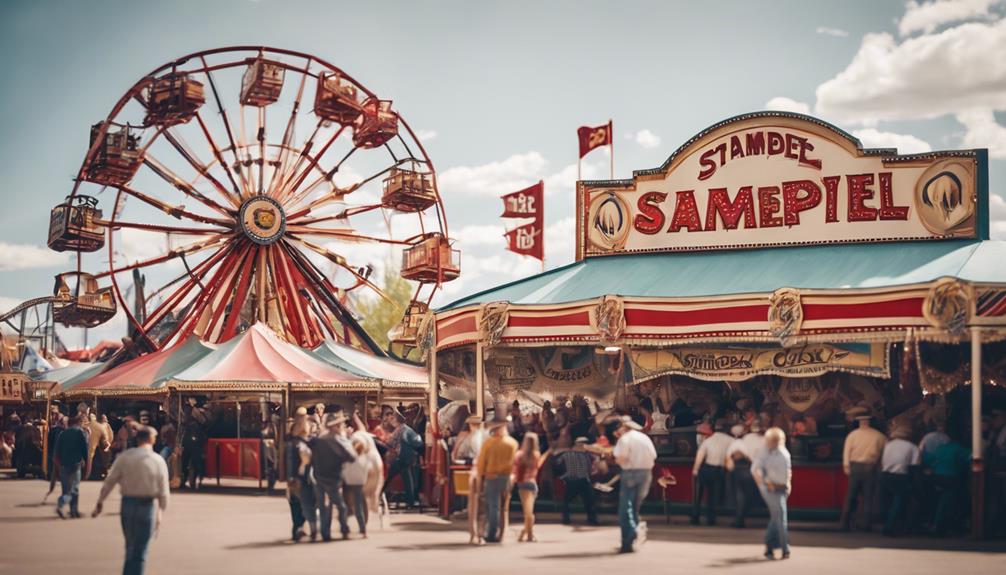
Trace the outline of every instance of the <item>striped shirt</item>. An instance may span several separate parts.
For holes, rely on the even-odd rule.
[[[570,450],[561,454],[559,458],[565,470],[561,478],[562,480],[577,479],[590,479],[593,460],[593,456],[587,451]]]

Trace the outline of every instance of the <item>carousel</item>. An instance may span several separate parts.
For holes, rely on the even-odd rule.
[[[895,149],[865,149],[855,137],[821,120],[798,114],[765,111],[727,119],[695,135],[657,168],[635,171],[630,180],[578,181],[576,203],[576,262],[456,301],[435,312],[433,366],[440,406],[460,402],[479,414],[506,411],[514,429],[538,429],[558,445],[569,438],[547,429],[555,420],[601,420],[611,409],[640,419],[660,452],[652,496],[670,506],[692,500],[692,465],[698,443],[720,420],[749,430],[754,420],[786,429],[794,459],[794,493],[789,503],[800,515],[836,517],[848,484],[842,469],[842,446],[852,413],[867,411],[884,430],[907,425],[914,439],[943,424],[973,450],[973,522],[981,526],[983,484],[1001,471],[986,473],[982,455],[982,416],[993,406],[1005,407],[1006,351],[1006,242],[989,240],[987,150],[962,150],[900,156]],[[439,433],[449,437],[458,423],[441,417]]]
[[[386,402],[426,404],[427,371],[404,358],[414,353],[435,291],[460,274],[460,254],[452,245],[433,164],[417,136],[393,104],[329,62],[312,55],[270,47],[242,46],[195,52],[159,66],[126,90],[105,117],[90,126],[89,145],[68,196],[51,211],[48,244],[52,250],[74,253],[75,268],[56,276],[53,295],[47,298],[53,323],[89,330],[124,315],[126,335],[122,347],[103,363],[70,365],[51,371],[65,404],[104,413],[147,413],[180,427],[194,414],[208,414],[208,463],[218,475],[260,478],[260,438],[269,425],[272,440],[283,437],[283,423],[296,407],[319,403],[353,409]],[[353,308],[358,298],[388,298],[373,275],[383,262],[399,267],[403,278],[415,286],[400,323],[388,334],[389,346],[381,346],[363,327]],[[229,464],[212,454],[238,453]]]

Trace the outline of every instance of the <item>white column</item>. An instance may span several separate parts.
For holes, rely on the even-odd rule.
[[[971,375],[972,409],[972,459],[982,459],[981,433],[982,387],[982,358],[981,335],[979,327],[971,327]]]
[[[439,385],[437,361],[437,356],[436,333],[434,328],[433,342],[428,353],[429,381],[428,397],[429,415],[434,433],[439,433],[439,423],[437,417],[438,407]]]

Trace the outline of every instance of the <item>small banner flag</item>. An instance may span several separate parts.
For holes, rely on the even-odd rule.
[[[507,194],[501,197],[504,203],[503,218],[533,218],[532,222],[520,226],[507,232],[508,249],[518,254],[533,257],[542,261],[544,266],[544,205],[543,201],[544,189],[543,180],[522,190]]]
[[[501,217],[508,218],[538,218],[539,212],[543,206],[543,180],[522,190],[504,195],[501,199],[504,201],[504,211]]]
[[[608,124],[595,127],[582,126],[577,130],[579,142],[579,156],[581,159],[596,148],[612,144],[612,120]]]
[[[508,249],[513,252],[522,255],[533,257],[538,259],[544,261],[543,231],[540,222],[537,221],[522,225],[506,233],[508,244]]]

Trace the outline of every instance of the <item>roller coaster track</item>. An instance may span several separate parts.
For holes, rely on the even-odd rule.
[[[0,322],[6,322],[13,317],[25,310],[36,306],[50,303],[56,300],[56,297],[52,296],[45,296],[25,301],[6,313],[0,314]]]

